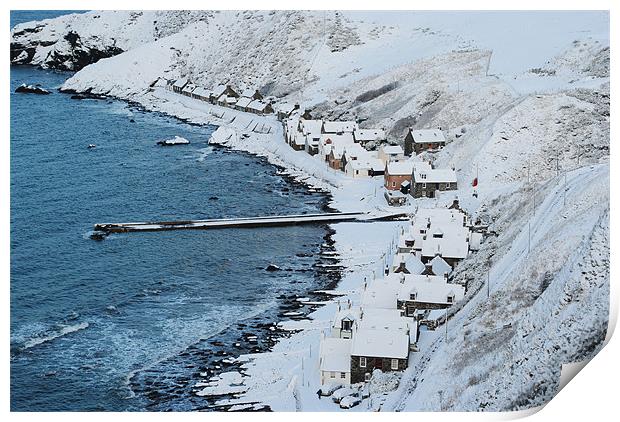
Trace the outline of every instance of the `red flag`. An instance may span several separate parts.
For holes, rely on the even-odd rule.
[[[477,187],[478,183],[478,177],[477,177],[473,179],[472,185],[473,187]]]

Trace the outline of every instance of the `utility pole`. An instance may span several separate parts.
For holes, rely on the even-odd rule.
[[[531,221],[528,221],[528,254],[529,256],[531,245]]]
[[[487,297],[489,300],[490,296],[490,267],[487,271]]]
[[[446,343],[448,340],[448,308],[446,308],[445,317],[445,337]]]
[[[528,186],[530,183],[530,161],[528,158],[527,176],[528,174]]]
[[[566,170],[564,170],[564,183],[563,194],[564,208],[566,205],[566,197],[567,181]]]

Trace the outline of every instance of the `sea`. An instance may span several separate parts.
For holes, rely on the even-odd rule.
[[[240,334],[245,326],[277,323],[281,298],[297,297],[328,282],[313,270],[328,229],[322,226],[307,226],[114,234],[99,242],[90,238],[94,223],[213,218],[314,213],[326,208],[327,196],[286,180],[265,159],[208,144],[215,126],[194,126],[165,115],[146,112],[133,105],[113,99],[73,99],[57,90],[71,74],[12,65],[10,72],[10,402],[12,411],[83,411],[198,410],[207,400],[196,396],[191,384],[208,365],[211,348],[218,344],[220,355],[232,354],[233,333]],[[52,17],[66,12],[12,11],[11,24]],[[53,92],[49,95],[14,93],[21,83],[38,84]],[[177,136],[190,140],[190,144],[163,148],[155,142]],[[281,270],[265,270],[271,263]]]

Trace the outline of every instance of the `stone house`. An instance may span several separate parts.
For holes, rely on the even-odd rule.
[[[457,190],[457,181],[455,169],[433,169],[427,162],[416,162],[413,167],[411,194],[414,198],[418,198],[425,197],[434,198],[437,191]]]
[[[405,147],[404,151],[405,155],[410,156],[414,154],[417,155],[424,151],[436,151],[446,145],[446,140],[441,129],[415,129],[409,128],[406,136],[405,137]]]

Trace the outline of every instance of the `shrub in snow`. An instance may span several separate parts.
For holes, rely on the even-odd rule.
[[[385,373],[378,369],[375,369],[369,382],[369,390],[370,394],[380,394],[392,391],[398,387],[400,378],[400,373],[396,372],[389,372]]]

